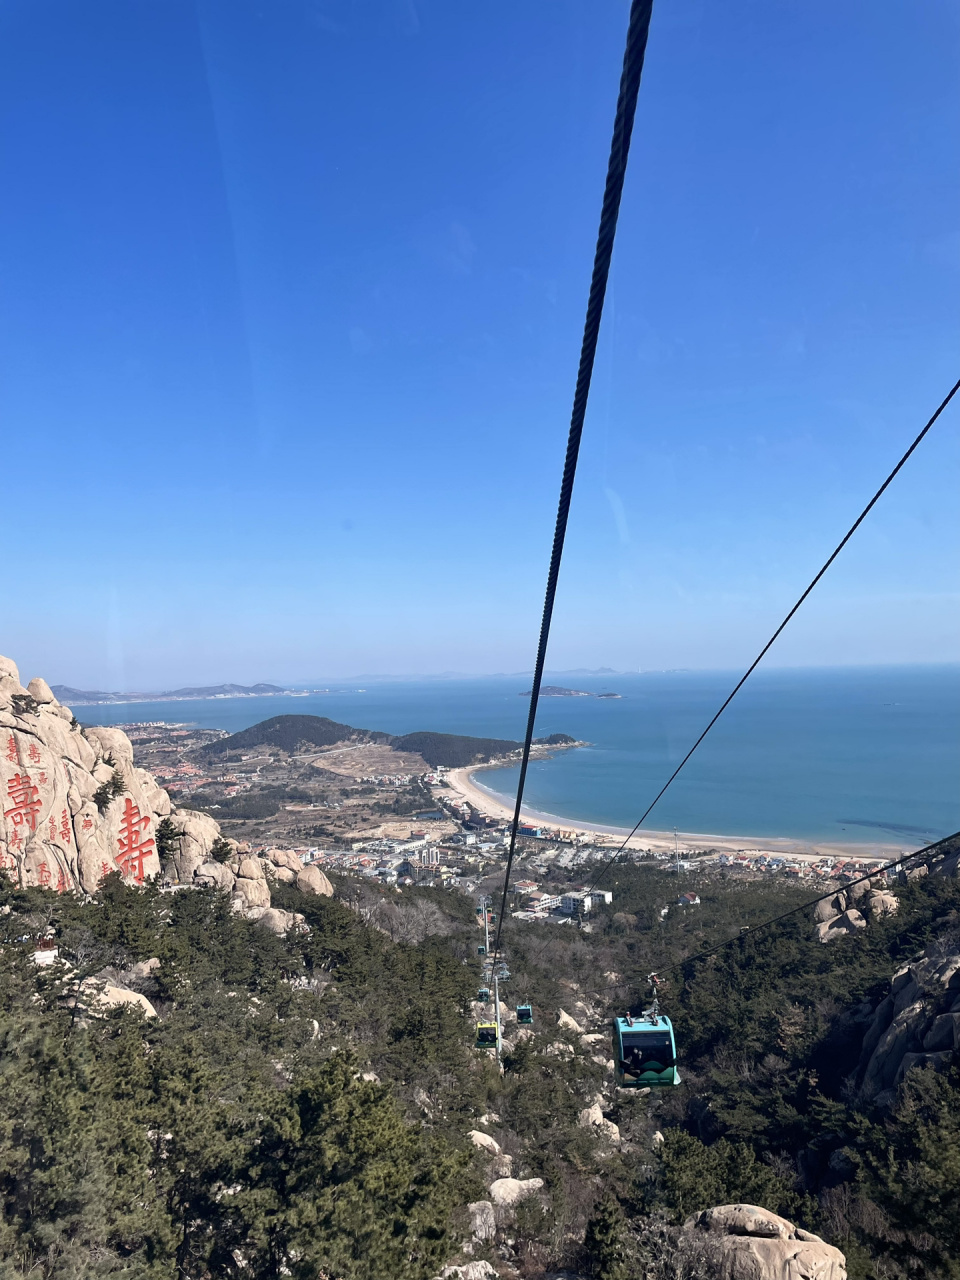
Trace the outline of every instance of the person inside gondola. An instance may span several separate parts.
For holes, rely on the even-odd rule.
[[[622,1057],[622,1069],[625,1075],[636,1077],[646,1071],[662,1071],[675,1066],[676,1060],[672,1049],[670,1033],[662,1030],[639,1030],[623,1034]]]

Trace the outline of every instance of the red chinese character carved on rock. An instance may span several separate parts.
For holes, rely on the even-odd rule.
[[[38,882],[41,887],[48,887],[51,881],[51,875],[46,862],[44,861],[38,864]]]
[[[28,757],[33,764],[38,764],[41,759],[41,754],[36,744],[32,742],[31,743],[28,749]]]
[[[101,876],[104,877],[108,876],[115,868],[111,868],[105,860],[101,860]]]
[[[93,821],[89,816],[85,816],[82,821],[81,827],[83,831],[90,830],[93,826]]]
[[[58,867],[58,876],[56,890],[58,893],[62,893],[66,890],[67,886],[66,880],[63,869]]]
[[[68,815],[68,811],[65,807],[61,812],[60,835],[65,845],[69,848],[71,841],[71,837],[72,831]]]
[[[9,844],[11,848],[15,848],[19,853],[22,849],[23,840],[21,832],[19,830],[15,830],[9,838]]]
[[[48,781],[47,772],[41,771],[38,777],[38,781],[40,785],[46,785]]]
[[[19,764],[19,759],[16,740],[13,734],[9,734],[6,752],[6,759],[12,763]]]
[[[30,775],[17,773],[7,783],[7,798],[14,801],[13,808],[4,811],[4,816],[10,819],[15,827],[29,826],[32,831],[36,832],[37,814],[41,806],[37,787],[32,785]]]
[[[52,814],[49,819],[50,840],[54,841],[57,839],[58,833],[56,822]]]
[[[138,884],[144,881],[143,862],[154,850],[156,841],[151,837],[143,838],[150,822],[150,815],[141,815],[138,807],[128,795],[125,801],[125,806],[121,821],[117,862],[125,876],[131,876]]]

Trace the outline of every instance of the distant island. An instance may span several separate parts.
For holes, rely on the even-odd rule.
[[[540,697],[594,697],[608,699],[622,697],[619,693],[609,692],[597,694],[586,691],[551,685],[543,685],[540,691]],[[533,690],[527,690],[518,696],[529,697]]]
[[[302,696],[302,692],[263,683],[247,686],[227,683],[214,686],[187,688],[161,692],[133,692],[129,693],[81,690],[61,685],[52,685],[52,692],[59,701],[67,705],[96,705],[151,701],[173,701],[216,698],[262,697],[279,695]]]

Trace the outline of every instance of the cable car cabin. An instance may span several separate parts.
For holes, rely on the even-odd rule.
[[[520,1026],[532,1026],[534,1020],[532,1006],[528,1004],[517,1005],[517,1021]]]
[[[621,1087],[673,1086],[681,1082],[677,1071],[675,1041],[672,1025],[668,1017],[648,1013],[640,1018],[615,1018],[613,1042],[616,1080]]]
[[[497,1022],[478,1022],[476,1026],[476,1032],[475,1047],[479,1050],[497,1051],[499,1038]]]
[[[485,987],[480,987],[477,993],[477,1000],[482,1003],[486,1003],[490,1001],[491,995],[490,989]]]
[[[478,956],[486,956],[486,947],[483,945],[479,945],[477,948],[477,952]]]

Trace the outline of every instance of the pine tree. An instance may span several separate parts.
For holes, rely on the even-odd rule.
[[[596,1280],[627,1280],[626,1224],[623,1211],[617,1198],[609,1191],[605,1191],[600,1198],[588,1223],[584,1243],[590,1274]]]

